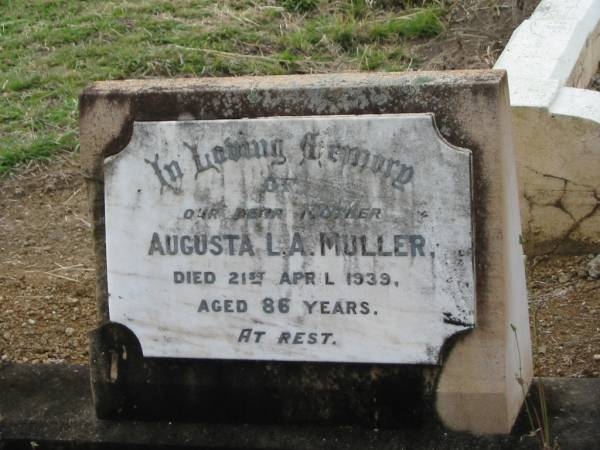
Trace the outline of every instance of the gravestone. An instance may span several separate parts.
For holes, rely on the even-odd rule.
[[[92,387],[97,414],[102,418],[162,418],[234,423],[331,424],[389,427],[418,424],[436,415],[450,428],[482,432],[509,432],[531,376],[530,346],[506,85],[503,71],[460,73],[351,75],[96,83],[81,96],[81,141],[90,187],[97,260],[99,328],[92,334]]]

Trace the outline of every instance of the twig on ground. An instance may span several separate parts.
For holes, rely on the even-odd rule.
[[[172,47],[184,50],[191,51],[197,51],[209,54],[212,54],[229,58],[236,58],[257,59],[270,62],[277,63],[291,64],[291,62],[287,60],[280,59],[259,55],[251,55],[222,51],[211,49],[191,47],[187,47],[174,44],[173,43]]]
[[[91,228],[91,226],[90,222],[86,221],[86,220],[79,216],[75,213],[73,213],[73,215],[76,219],[80,221],[89,228]]]
[[[57,274],[55,274],[51,272],[47,272],[35,270],[24,271],[27,273],[39,273],[47,275],[47,276],[59,278],[67,280],[78,283],[80,283],[80,280]]]
[[[69,203],[81,190],[81,185],[77,190],[72,193],[63,203],[63,205],[65,205]]]

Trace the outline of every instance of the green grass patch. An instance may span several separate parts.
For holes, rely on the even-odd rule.
[[[319,0],[281,0],[281,4],[289,11],[296,12],[306,12],[314,10],[319,6]]]
[[[404,70],[414,59],[407,49],[412,41],[427,39],[443,31],[444,12],[440,1],[370,2],[363,0],[220,0],[178,0],[174,1],[140,0],[92,2],[63,0],[6,0],[0,3],[0,175],[32,159],[49,158],[57,152],[76,151],[78,147],[77,98],[86,85],[96,80],[163,77],[224,76],[305,73],[369,70]]]
[[[440,20],[441,10],[433,8],[429,9],[421,10],[409,15],[389,20],[382,23],[375,24],[370,30],[370,36],[374,39],[385,41],[396,36],[408,38],[431,37],[435,36],[443,31],[443,25]]]

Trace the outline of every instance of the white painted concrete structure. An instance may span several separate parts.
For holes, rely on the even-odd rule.
[[[495,66],[508,72],[520,192],[520,202],[525,252],[530,255],[552,252],[572,254],[600,251],[600,92],[585,89],[598,69],[600,57],[600,0],[543,0],[529,19],[524,21],[515,31]]]

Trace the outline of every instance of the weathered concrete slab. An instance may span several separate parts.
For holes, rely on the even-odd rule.
[[[543,0],[530,18],[517,28],[494,67],[508,71],[519,180],[521,210],[526,254],[531,255],[553,252],[569,254],[580,254],[600,251],[600,120],[600,93],[586,89],[597,70],[600,59],[600,0]]]
[[[344,427],[312,427],[200,424],[173,422],[108,421],[95,419],[89,387],[88,368],[84,366],[52,365],[1,364],[0,372],[0,449],[32,449],[32,442],[38,449],[57,448],[162,448],[168,446],[187,448],[312,449],[471,449],[540,449],[539,441],[529,434],[527,417],[522,413],[512,434],[508,436],[475,436],[464,433],[450,432],[434,421],[417,428],[399,431]],[[555,379],[544,379],[552,434],[563,449],[584,450],[596,448],[600,437],[600,379]]]
[[[523,401],[518,375],[527,383],[532,375],[523,257],[519,239],[520,227],[506,79],[502,71],[382,74],[340,74],[304,76],[114,82],[96,83],[81,96],[81,145],[91,194],[97,260],[99,327],[92,335],[93,384],[98,415],[102,417],[181,416],[196,420],[282,424],[358,424],[365,426],[396,428],[407,422],[421,422],[436,413],[449,428],[477,432],[508,432]],[[475,329],[446,343],[438,365],[414,365],[346,362],[278,361],[171,358],[144,358],[139,340],[128,328],[110,321],[106,244],[105,161],[123,150],[131,139],[136,122],[213,121],[291,116],[385,115],[410,115],[432,113],[442,138],[452,145],[472,151],[473,204],[476,294]],[[157,177],[149,169],[158,152],[149,147],[144,168],[150,180]],[[174,164],[164,169],[178,178]],[[151,223],[134,233],[151,231]]]

